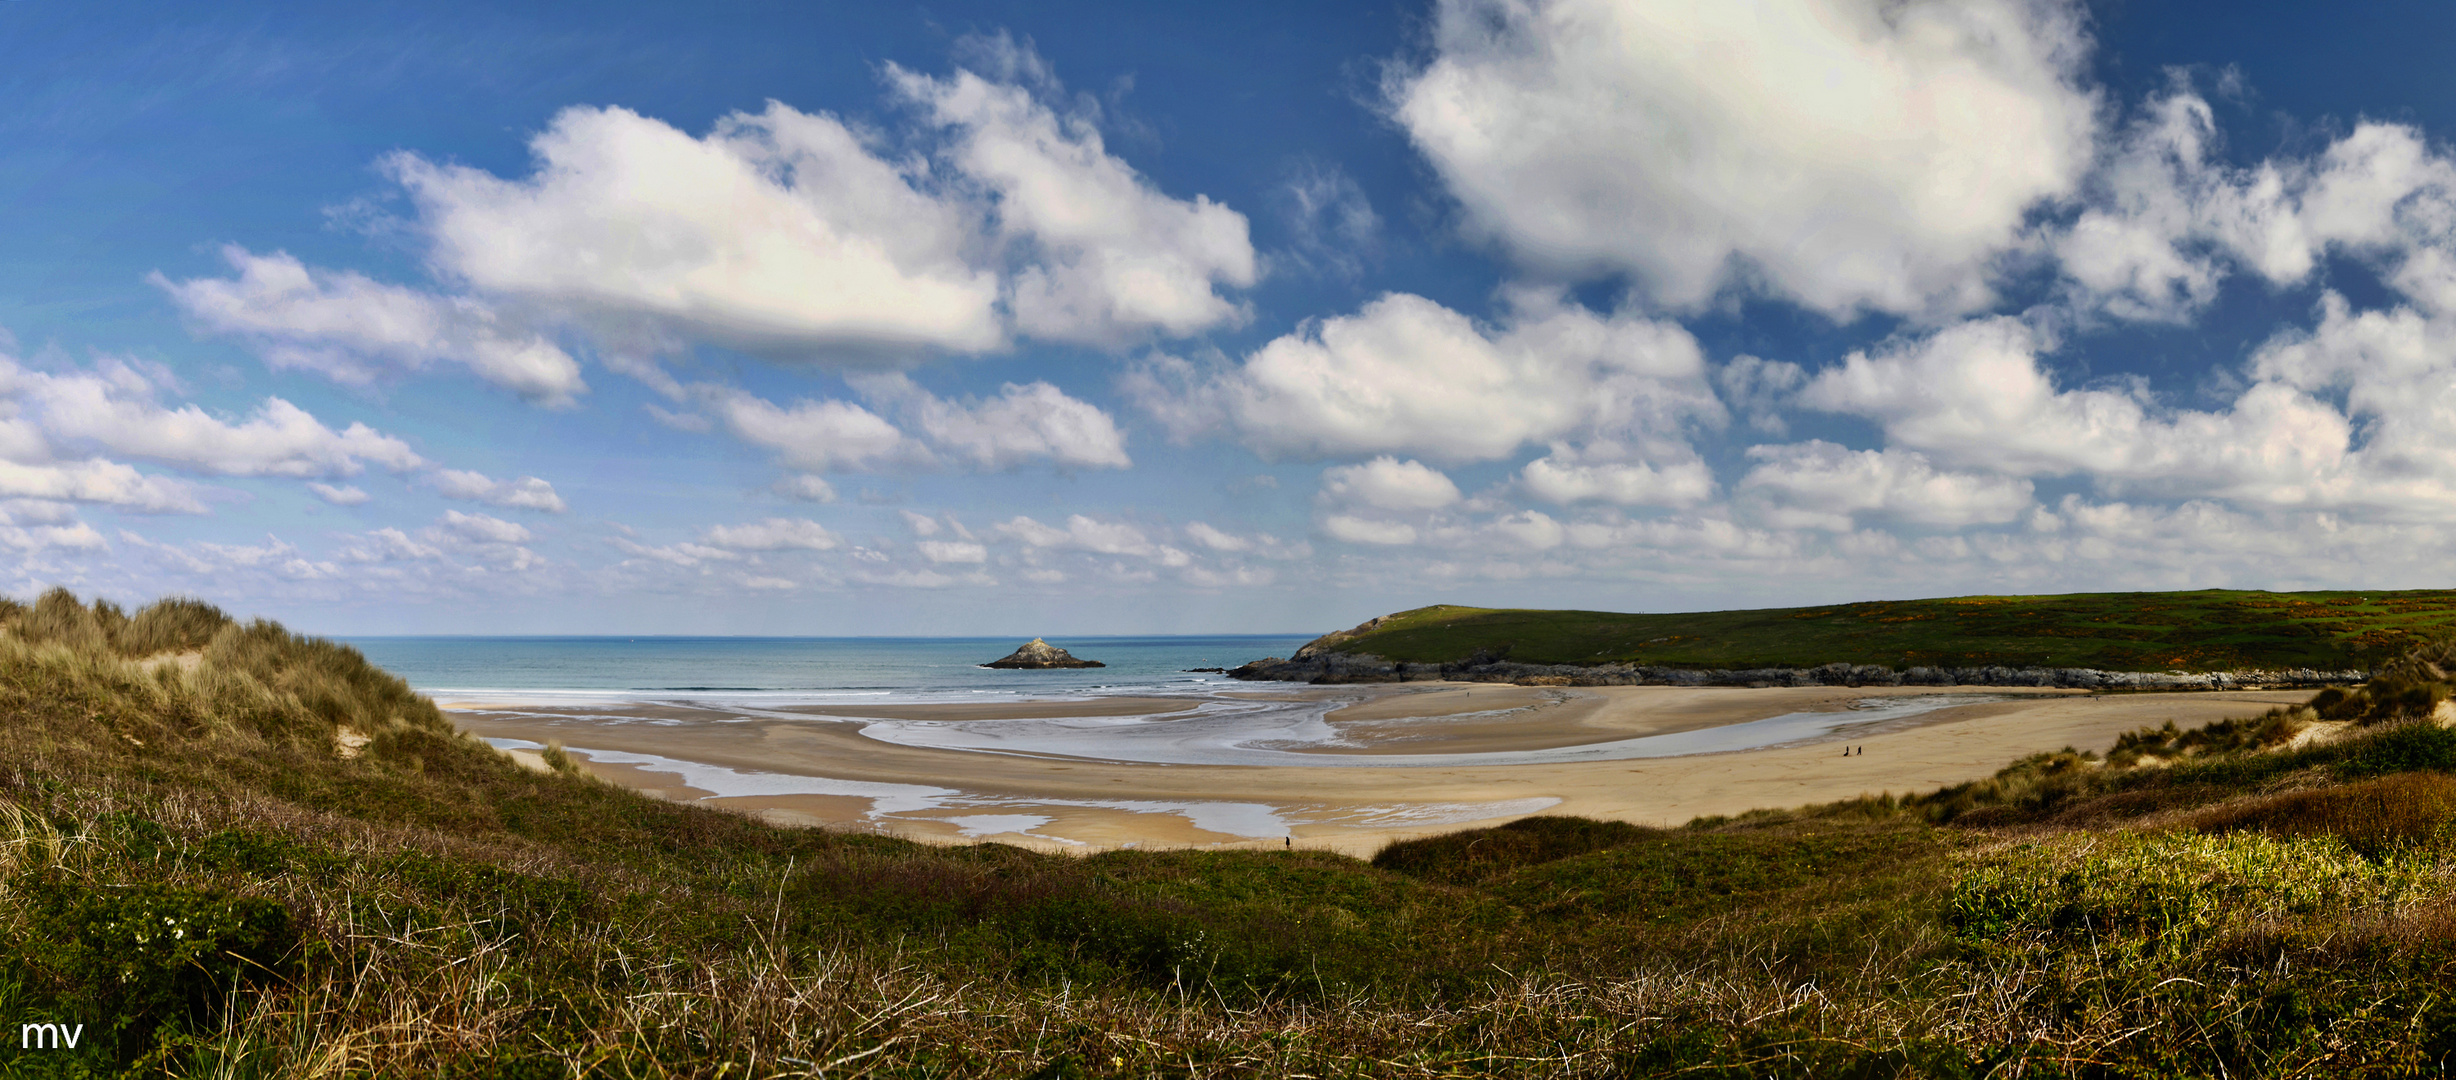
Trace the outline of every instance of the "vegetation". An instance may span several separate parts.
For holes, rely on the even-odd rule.
[[[1893,667],[2049,666],[2123,671],[2364,670],[2456,631],[2456,590],[2281,593],[2209,590],[2189,592],[1966,597],[1763,610],[1646,614],[1434,606],[1399,613],[1319,641],[1315,647],[1409,663],[1454,663],[1479,657],[1533,664],[1631,664],[1704,669],[1809,668],[1831,663]]]
[[[2294,709],[2192,732],[2143,732],[2118,753],[2048,753],[1944,791],[1698,821],[1678,830],[1543,817],[1391,847],[1371,862],[1305,852],[1119,852],[1079,858],[771,827],[749,818],[660,802],[563,771],[530,771],[453,732],[431,706],[351,651],[176,600],[130,615],[54,592],[32,606],[0,605],[0,1020],[87,1024],[77,1051],[0,1048],[0,1073],[35,1076],[741,1077],[746,1076],[2245,1076],[2438,1074],[2456,1055],[2456,734],[2416,714],[2449,672],[2426,652],[2396,671],[2421,694],[2374,685],[2342,722]]]

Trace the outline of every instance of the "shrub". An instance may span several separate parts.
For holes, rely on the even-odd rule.
[[[2232,928],[2265,920],[2344,916],[2359,909],[2384,909],[2434,896],[2445,887],[2431,867],[2416,863],[2366,860],[2332,837],[2287,840],[2252,831],[2227,834],[2151,833],[2083,834],[2003,849],[1976,857],[1955,885],[1947,919],[1958,935],[1975,946],[2000,948],[2037,940],[2102,943],[2112,937],[2132,938],[2149,954],[2173,958],[2193,950]]]
[[[1501,826],[1394,843],[1381,850],[1372,861],[1373,866],[1426,880],[1463,884],[1487,882],[1526,867],[1642,841],[1661,831],[1627,823],[1566,816],[1540,816],[1521,819]]]
[[[2199,830],[2210,833],[2255,830],[2286,837],[2333,836],[2366,856],[2377,858],[2412,848],[2436,846],[2448,838],[2456,819],[2456,777],[2440,771],[2396,774],[2337,787],[2292,792],[2209,811],[2197,821]]]
[[[274,900],[154,883],[115,889],[92,889],[45,882],[28,890],[33,914],[30,957],[64,989],[64,996],[107,1018],[112,1031],[142,1033],[165,1019],[207,1017],[235,987],[286,973],[297,936],[288,908]]]
[[[2422,770],[2456,771],[2456,729],[2442,728],[2425,720],[2399,725],[2347,746],[2337,769],[2341,776],[2356,778]]]

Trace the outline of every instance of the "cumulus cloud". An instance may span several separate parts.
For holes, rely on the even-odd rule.
[[[1115,345],[1152,333],[1184,336],[1240,319],[1240,307],[1218,293],[1219,286],[1243,288],[1256,282],[1260,270],[1243,215],[1198,193],[1190,202],[1167,196],[1107,149],[1089,117],[1062,116],[1019,84],[993,81],[967,70],[937,79],[888,64],[888,80],[897,93],[953,139],[942,158],[991,196],[994,228],[1022,257],[1011,278],[1009,301],[1018,329],[1037,338]]]
[[[19,433],[70,450],[97,450],[155,462],[188,471],[218,475],[329,478],[357,475],[367,462],[403,472],[426,464],[405,442],[356,422],[337,432],[284,398],[266,398],[246,419],[234,422],[211,415],[194,404],[172,407],[157,402],[157,381],[127,365],[107,364],[98,370],[51,373],[32,371],[0,357],[0,393],[13,420],[40,434]]]
[[[780,479],[770,486],[770,490],[783,497],[797,501],[817,503],[830,503],[836,500],[837,494],[832,486],[822,477],[806,474],[795,474]]]
[[[2329,298],[2318,331],[2288,333],[2264,346],[2252,367],[2253,380],[2223,410],[2164,409],[2137,387],[2062,389],[2040,360],[2054,342],[2016,319],[1977,320],[1851,357],[1814,377],[1799,398],[1812,407],[1864,416],[1880,424],[1890,444],[1926,453],[1949,467],[1991,470],[2014,476],[2084,475],[2111,493],[2223,499],[2279,508],[2362,509],[2398,517],[2456,516],[2456,462],[2423,433],[2456,416],[2449,380],[2456,375],[2456,336],[2411,311],[2355,315],[2341,300]],[[2345,412],[2321,395],[2346,392]]]
[[[311,481],[306,485],[309,491],[323,501],[339,506],[353,506],[362,505],[370,501],[371,496],[362,489],[349,485],[335,485]]]
[[[844,469],[861,470],[912,457],[915,449],[892,423],[856,403],[840,400],[802,401],[783,407],[739,390],[710,390],[705,394],[719,421],[738,438],[776,452],[779,462],[792,468],[818,472]]]
[[[978,542],[924,540],[916,542],[915,547],[926,559],[935,564],[976,564],[986,562],[987,548]]]
[[[1351,315],[1321,320],[1266,344],[1234,369],[1179,393],[1209,401],[1219,422],[1230,424],[1248,445],[1263,453],[1315,458],[1405,453],[1445,463],[1506,457],[1526,443],[1608,433],[1679,445],[1687,422],[1721,423],[1724,413],[1706,380],[1705,362],[1694,338],[1678,325],[1625,315],[1606,317],[1539,293],[1516,295],[1507,321],[1499,327],[1482,327],[1466,316],[1420,296],[1390,293]],[[1155,383],[1142,385],[1138,398],[1168,407],[1168,394]]]
[[[149,513],[207,513],[207,507],[199,500],[193,486],[166,478],[145,475],[125,464],[99,459],[30,464],[0,459],[0,496],[100,504],[126,510]]]
[[[921,467],[950,464],[986,469],[1009,468],[1041,459],[1062,467],[1128,468],[1123,436],[1105,410],[1066,395],[1050,383],[1006,384],[995,398],[954,401],[933,395],[899,373],[855,378],[870,407],[842,399],[804,400],[784,407],[737,389],[703,386],[694,392],[728,431],[748,442],[777,452],[779,464],[812,471],[869,471],[900,465]],[[833,491],[815,476],[792,479],[777,490],[810,501],[832,501]],[[880,412],[889,413],[905,424],[909,432]]]
[[[1659,466],[1645,462],[1586,461],[1586,456],[1564,450],[1527,463],[1519,477],[1528,494],[1559,505],[1594,500],[1632,506],[1688,506],[1711,497],[1717,486],[1710,469],[1701,461],[1683,461]]]
[[[771,102],[765,112],[729,114],[701,139],[623,108],[567,108],[530,142],[536,171],[515,180],[406,153],[387,158],[386,168],[416,200],[438,269],[487,293],[520,298],[545,307],[656,323],[691,338],[792,355],[932,347],[967,352],[1000,345],[996,274],[965,259],[973,228],[965,208],[920,190],[908,170],[877,155],[863,136],[835,118]]]
[[[1766,518],[1777,525],[1842,531],[1855,527],[1854,515],[1878,516],[1912,524],[1950,528],[2013,521],[2032,506],[2033,483],[2011,477],[1937,470],[1922,453],[1899,450],[1850,450],[1834,443],[1814,440],[1801,444],[1753,447],[1747,456],[1758,463],[1738,485],[1743,494],[1764,500]]]
[[[1434,15],[1432,60],[1388,85],[1389,108],[1462,205],[1468,226],[1543,273],[1628,273],[1658,302],[1693,308],[1743,279],[1837,317],[1865,308],[1896,312],[1969,307],[1986,300],[1985,270],[1996,255],[2017,243],[2030,208],[2073,191],[2092,161],[2098,101],[2080,85],[2088,44],[2078,6],[2053,0],[1786,0],[1763,4],[1694,4],[1660,0],[1441,0]]]
[[[778,102],[721,118],[701,137],[621,107],[570,107],[531,139],[532,172],[513,179],[404,152],[385,158],[384,169],[411,194],[435,271],[481,296],[580,324],[607,345],[608,359],[654,382],[668,382],[643,358],[705,340],[780,358],[864,365],[933,352],[973,353],[1004,348],[1012,335],[1109,345],[1198,332],[1239,319],[1243,308],[1220,291],[1253,285],[1260,273],[1243,215],[1200,194],[1187,201],[1164,193],[1106,147],[1093,118],[1052,107],[1064,94],[1038,58],[1009,41],[1002,55],[1031,59],[936,77],[886,65],[887,90],[915,123],[897,139]],[[338,284],[359,295],[383,289],[358,280]],[[404,297],[385,295],[391,310],[410,306]]]
[[[586,388],[576,361],[543,334],[522,328],[491,307],[467,297],[448,298],[377,282],[351,271],[315,271],[283,251],[261,256],[233,244],[222,251],[238,276],[172,281],[158,273],[150,276],[202,330],[245,338],[271,367],[311,370],[347,384],[363,385],[388,372],[414,372],[439,363],[459,363],[483,379],[544,405],[569,405]]]
[[[1446,475],[1414,460],[1400,461],[1386,454],[1363,464],[1325,469],[1321,486],[1321,498],[1336,504],[1369,507],[1383,510],[1409,512],[1437,510],[1458,502],[1462,497],[1454,482]]]
[[[1047,460],[1062,466],[1124,468],[1131,466],[1122,435],[1109,415],[1097,407],[1071,397],[1049,383],[1005,384],[998,396],[982,401],[953,402],[930,394],[900,374],[861,379],[858,385],[876,403],[889,404],[906,417],[912,428],[940,454],[984,469],[1006,468],[1034,460]]]
[[[1330,514],[1321,519],[1322,532],[1333,539],[1353,543],[1387,546],[1401,546],[1416,543],[1418,533],[1415,527],[1406,523],[1368,518],[1347,514]]]
[[[2236,267],[2247,268],[2274,286],[2305,282],[2331,251],[2382,259],[2391,284],[2417,300],[2431,303],[2456,244],[2447,228],[2456,218],[2456,160],[2432,151],[2422,132],[2405,125],[2367,120],[2311,157],[2279,156],[2242,169],[2227,165],[2218,152],[2223,142],[2210,105],[2179,75],[2171,88],[2150,100],[2112,149],[2096,183],[2098,197],[2051,243],[2083,309],[2143,320],[2183,322],[2215,298],[2220,281]]]
[[[525,476],[515,480],[496,480],[478,472],[446,469],[434,473],[433,482],[438,492],[448,498],[480,502],[497,507],[531,509],[555,513],[565,512],[568,506],[548,482],[533,476]]]
[[[437,523],[447,532],[463,540],[475,543],[506,544],[525,543],[533,537],[529,529],[519,524],[483,514],[468,514],[455,510],[445,512]]]
[[[1063,529],[1047,525],[1027,516],[1017,516],[993,527],[998,534],[1036,548],[1071,549],[1111,555],[1151,555],[1159,549],[1142,530],[1126,522],[1105,521],[1081,514],[1070,515]]]
[[[708,528],[703,538],[707,544],[726,549],[758,551],[802,550],[827,551],[837,548],[841,542],[836,535],[817,522],[805,519],[769,518],[759,522],[736,525],[721,525]]]

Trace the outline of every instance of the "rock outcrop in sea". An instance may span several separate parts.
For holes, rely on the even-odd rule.
[[[987,668],[1012,669],[1105,668],[1102,662],[1075,658],[1064,649],[1049,645],[1043,640],[1036,637],[1004,658],[982,665]]]
[[[1397,663],[1375,655],[1342,653],[1315,648],[1317,642],[1299,650],[1293,659],[1271,658],[1249,662],[1226,673],[1233,678],[1252,681],[1286,681],[1325,684],[1424,681],[1470,681],[1565,686],[1649,685],[1710,686],[2011,686],[2089,689],[2202,690],[2265,687],[2317,687],[2361,682],[2369,677],[2369,671],[2298,669],[2206,672],[2138,672],[2095,669],[1994,666],[1892,668],[1878,665],[1830,664],[1812,668],[1698,669],[1612,663],[1587,666],[1520,663],[1483,656],[1445,663]]]

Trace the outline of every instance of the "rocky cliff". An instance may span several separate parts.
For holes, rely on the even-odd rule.
[[[981,665],[988,668],[1011,669],[1099,668],[1106,666],[1102,662],[1078,659],[1063,649],[1055,647],[1036,637],[1004,658]]]

